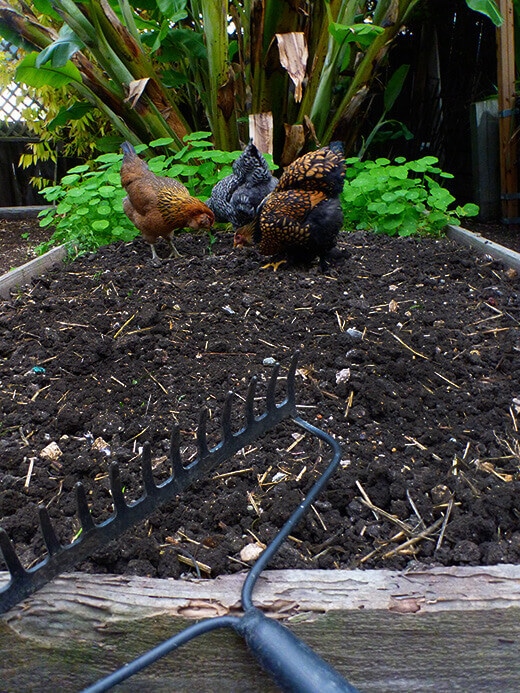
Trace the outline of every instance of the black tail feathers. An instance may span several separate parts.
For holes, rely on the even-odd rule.
[[[127,141],[126,141],[121,144],[121,149],[125,155],[136,155],[135,149],[131,143]]]
[[[336,141],[331,141],[328,146],[330,150],[338,154],[344,154],[344,147],[343,142],[342,142],[338,140],[334,140]]]

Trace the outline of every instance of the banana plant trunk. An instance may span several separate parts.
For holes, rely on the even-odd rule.
[[[229,63],[228,52],[229,43],[228,34],[228,0],[201,0],[201,11],[208,55],[208,84],[203,97],[205,103],[207,115],[217,148],[229,151],[239,148],[239,143],[235,102],[235,78],[234,73]]]

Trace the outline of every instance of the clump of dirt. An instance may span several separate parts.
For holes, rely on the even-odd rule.
[[[113,513],[108,478],[110,464],[117,459],[127,500],[141,495],[140,454],[144,441],[150,441],[157,482],[168,479],[170,434],[174,423],[179,423],[184,464],[197,455],[196,434],[200,407],[209,409],[208,434],[210,447],[219,441],[219,418],[228,389],[237,392],[232,422],[237,431],[244,422],[243,404],[250,376],[259,375],[258,412],[262,412],[272,359],[281,362],[283,375],[295,350],[301,351],[295,385],[299,416],[335,435],[344,450],[341,468],[274,560],[270,568],[405,568],[411,561],[439,565],[515,563],[520,562],[520,384],[520,298],[518,278],[500,264],[445,239],[392,239],[365,233],[341,234],[341,257],[323,271],[316,265],[309,268],[261,269],[262,259],[253,251],[233,252],[230,234],[220,234],[210,251],[207,237],[182,235],[177,244],[183,258],[153,266],[148,245],[141,241],[107,247],[47,273],[3,303],[0,318],[0,525],[7,531],[24,565],[32,565],[46,555],[36,516],[39,503],[47,506],[61,542],[69,543],[78,533],[74,484],[84,484],[95,521],[103,521]],[[179,577],[194,557],[211,577],[247,568],[240,552],[248,542],[268,543],[325,468],[328,450],[288,421],[222,465],[143,523],[92,556],[80,568],[87,571]],[[46,458],[44,450],[53,443],[59,449]],[[276,396],[283,398],[283,381]]]

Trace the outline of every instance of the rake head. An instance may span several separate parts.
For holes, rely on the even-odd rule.
[[[122,488],[119,465],[115,461],[110,468],[110,487],[114,510],[110,518],[99,524],[95,524],[90,511],[84,486],[79,482],[76,486],[77,512],[81,527],[80,537],[68,545],[62,545],[58,539],[46,508],[41,506],[39,510],[40,527],[47,550],[47,556],[30,570],[23,567],[5,530],[0,527],[0,549],[10,575],[10,581],[0,591],[0,613],[4,613],[63,572],[71,569],[110,541],[118,538],[127,530],[146,519],[158,508],[182,492],[195,481],[204,477],[208,472],[263,435],[285,419],[297,416],[295,398],[295,377],[298,354],[294,353],[287,375],[285,399],[278,405],[275,399],[277,382],[279,377],[279,364],[275,365],[267,387],[264,413],[255,417],[254,406],[257,378],[253,376],[248,389],[245,407],[245,426],[234,434],[231,426],[233,393],[229,391],[223,408],[221,429],[222,433],[221,441],[212,448],[208,447],[206,432],[207,409],[201,411],[197,435],[198,454],[189,465],[184,466],[181,458],[179,427],[174,427],[171,437],[170,458],[172,472],[169,478],[158,486],[154,481],[151,462],[152,458],[150,444],[145,442],[141,458],[143,493],[136,502],[126,503]]]

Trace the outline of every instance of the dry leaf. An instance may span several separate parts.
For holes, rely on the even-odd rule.
[[[143,79],[135,80],[131,81],[129,85],[129,90],[127,98],[126,97],[125,102],[129,102],[132,108],[135,108],[137,102],[141,96],[150,78],[141,78]]]
[[[100,452],[110,457],[111,452],[110,445],[101,437],[97,437],[92,444],[91,449],[95,451]]]
[[[489,462],[483,462],[479,464],[479,469],[491,474],[492,474],[503,481],[508,483],[513,481],[513,475],[497,471],[493,465]]]
[[[280,61],[282,65],[288,72],[295,86],[295,100],[298,104],[302,99],[303,81],[305,78],[308,55],[308,50],[304,33],[302,32],[292,32],[283,34],[276,34],[279,50]]]
[[[382,21],[380,25],[384,28],[394,26],[398,19],[399,13],[399,0],[391,0],[390,4]]]
[[[435,506],[445,504],[450,501],[451,495],[451,491],[445,484],[439,484],[431,489],[430,495]]]
[[[250,114],[249,117],[249,132],[254,144],[260,152],[272,154],[273,152],[273,141],[272,137],[273,133],[273,117],[271,112],[262,112],[264,113]]]
[[[297,158],[305,143],[305,137],[304,126],[301,124],[290,125],[286,123],[284,124],[285,132],[285,137],[284,146],[280,161],[281,166],[286,166],[293,162]]]
[[[315,131],[314,125],[309,116],[305,115],[304,118],[304,124],[307,131],[310,137],[318,148],[321,146]]]
[[[235,96],[234,75],[231,67],[228,72],[228,80],[218,88],[217,95],[217,104],[223,115],[226,121],[229,121],[234,111]]]

